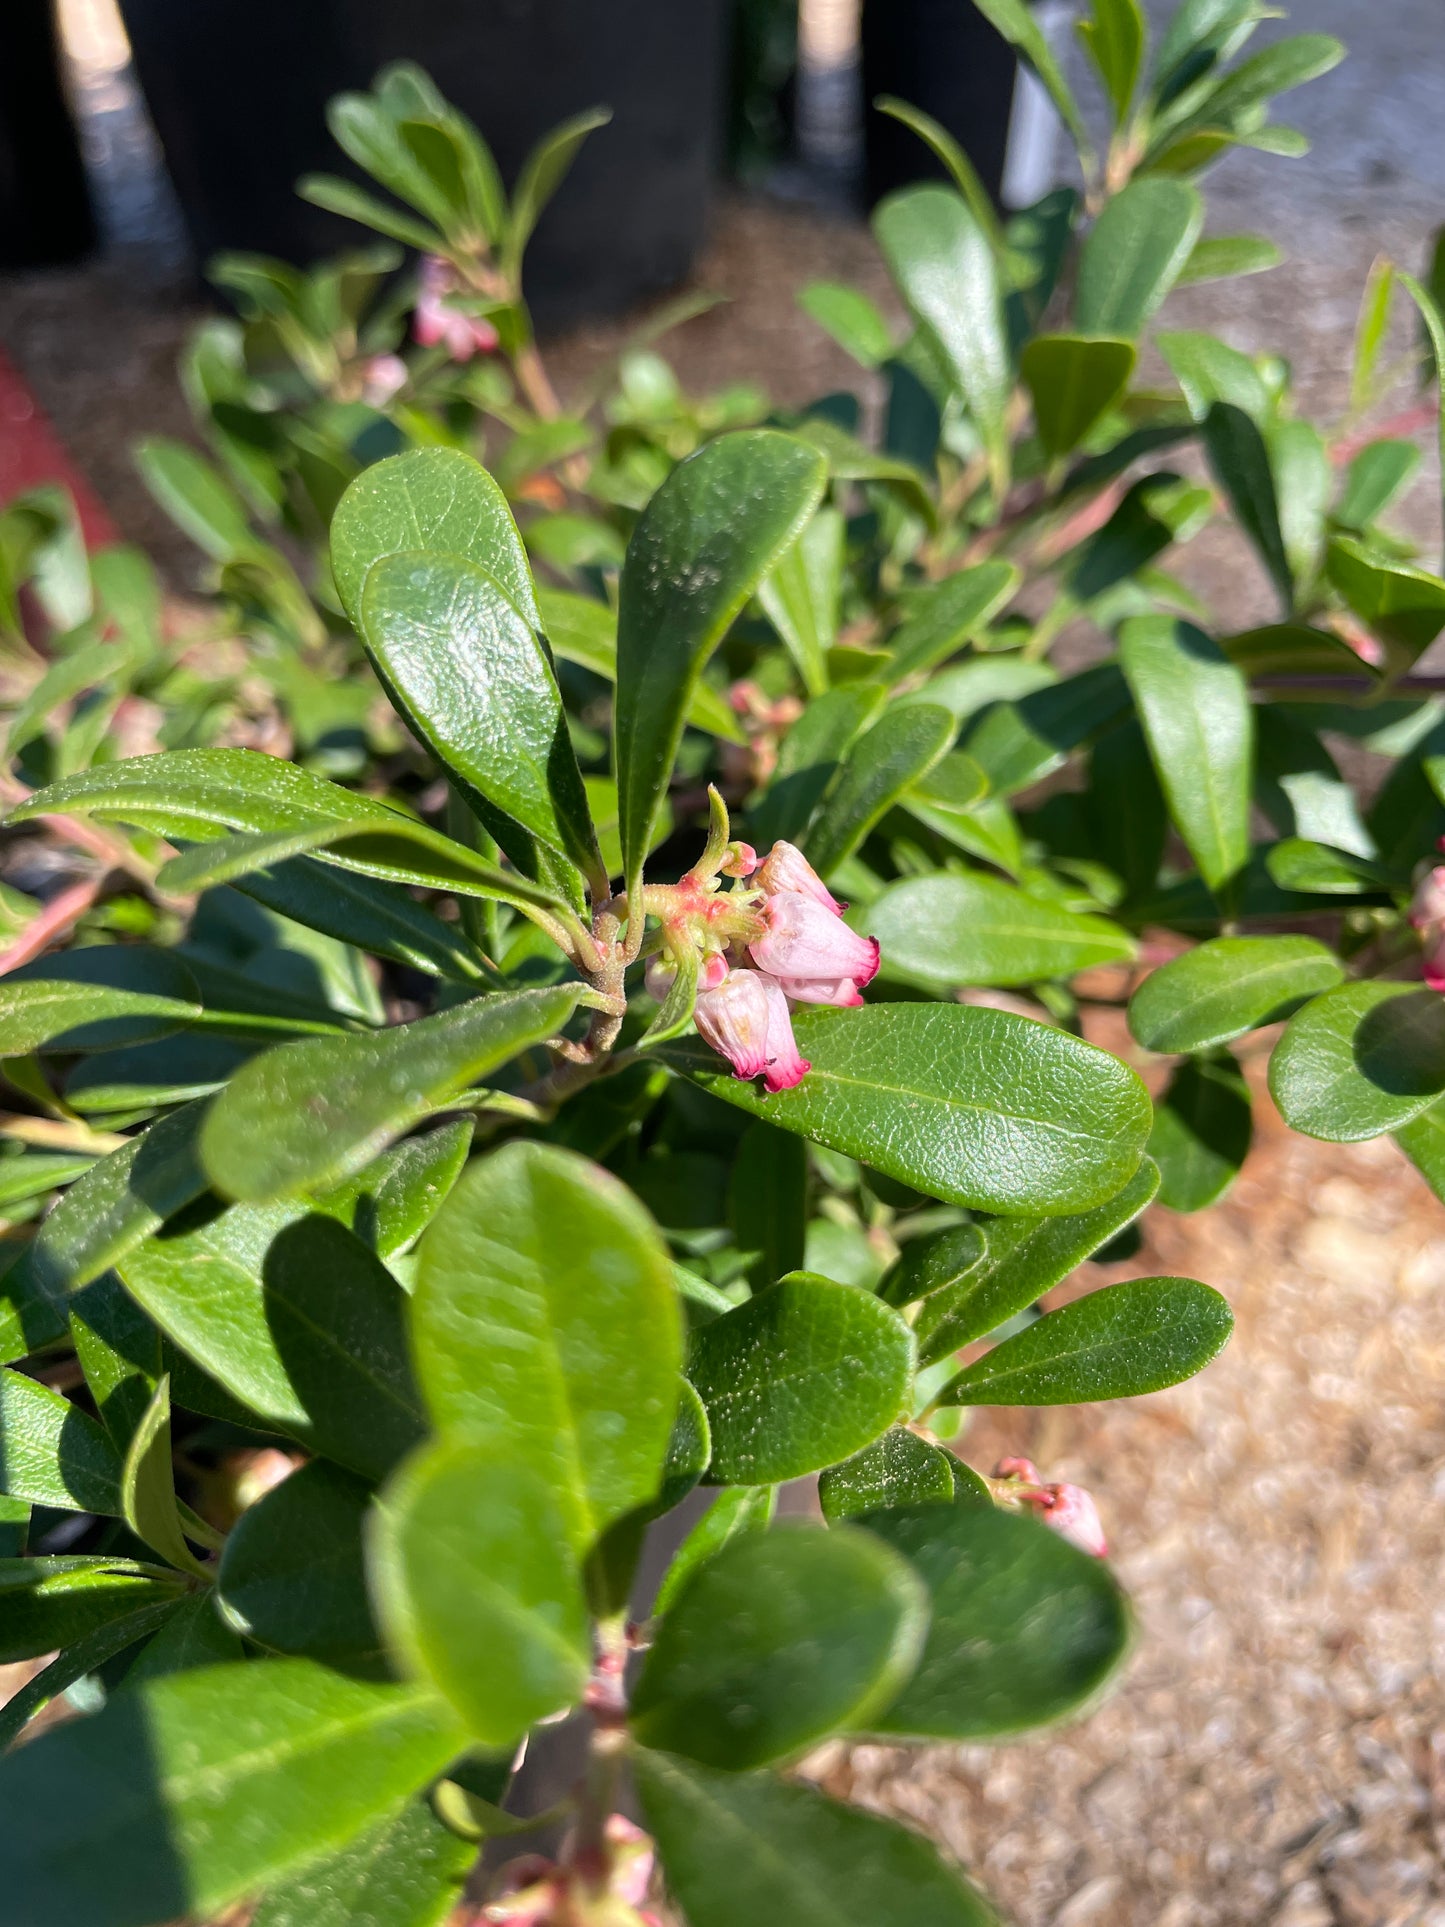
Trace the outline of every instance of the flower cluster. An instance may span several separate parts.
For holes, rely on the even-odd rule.
[[[1424,957],[1424,980],[1428,987],[1437,991],[1445,991],[1445,866],[1438,866],[1427,872],[1416,888],[1408,919],[1421,938]]]
[[[1095,1502],[1085,1488],[1066,1483],[1044,1483],[1033,1461],[1020,1457],[1003,1458],[995,1468],[996,1498],[1035,1510],[1044,1523],[1091,1555],[1102,1558],[1107,1555],[1107,1543]]]
[[[497,330],[484,317],[468,313],[453,304],[452,297],[462,291],[461,280],[452,264],[443,257],[428,255],[421,262],[419,289],[412,327],[417,343],[423,347],[444,346],[453,360],[464,363],[480,353],[489,353],[499,345]]]
[[[748,844],[730,843],[718,868],[733,877],[752,879],[749,887],[720,894],[700,865],[659,903],[666,950],[649,966],[648,985],[654,997],[664,998],[681,950],[689,945],[701,954],[694,1022],[707,1043],[730,1061],[737,1078],[763,1077],[769,1093],[793,1088],[811,1067],[798,1051],[790,1016],[799,1004],[859,1005],[861,989],[877,974],[880,948],[875,940],[858,936],[842,921],[842,909],[796,846],[779,840],[762,863]]]

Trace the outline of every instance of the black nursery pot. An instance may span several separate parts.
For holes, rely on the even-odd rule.
[[[589,137],[567,181],[545,214],[527,258],[527,296],[543,322],[555,324],[617,310],[682,278],[700,242],[721,148],[725,89],[725,0],[121,0],[138,73],[199,259],[223,249],[254,250],[302,263],[364,239],[360,230],[296,199],[293,183],[306,171],[353,172],[326,133],[324,104],[338,90],[364,88],[388,60],[414,59],[482,130],[510,181],[531,145],[554,124],[592,105],[610,105],[614,121]]]
[[[864,0],[861,31],[867,195],[870,205],[895,189],[925,178],[946,178],[945,169],[911,131],[888,116],[872,111],[871,103],[880,95],[894,95],[927,112],[959,140],[996,203],[1002,183],[1018,63],[1011,46],[967,0]]]

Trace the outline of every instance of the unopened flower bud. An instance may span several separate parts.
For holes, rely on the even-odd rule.
[[[419,289],[414,315],[413,329],[417,342],[424,347],[444,346],[454,361],[463,362],[480,353],[489,353],[499,345],[498,331],[484,317],[470,314],[454,306],[449,298],[460,291],[459,278],[453,265],[442,257],[430,255],[422,259]]]
[[[1086,1489],[1066,1482],[1044,1483],[1032,1461],[1025,1458],[1004,1458],[996,1467],[995,1478],[1009,1483],[1004,1496],[1035,1511],[1044,1523],[1090,1555],[1101,1558],[1107,1556],[1107,1542],[1094,1498]]]
[[[740,1080],[763,1075],[770,1093],[793,1087],[811,1066],[797,1053],[787,1001],[779,985],[759,970],[733,969],[717,988],[698,994],[694,1022],[707,1043],[728,1059]]]
[[[722,873],[730,877],[742,879],[750,877],[759,867],[759,859],[755,850],[751,845],[741,841],[735,841],[728,846],[728,853],[719,867]]]
[[[846,907],[833,897],[800,850],[788,842],[778,839],[758,871],[757,882],[768,895],[786,891],[810,897],[835,914],[839,913]]]
[[[382,409],[408,381],[408,372],[405,362],[397,354],[378,354],[369,358],[363,366],[362,400],[372,408]]]

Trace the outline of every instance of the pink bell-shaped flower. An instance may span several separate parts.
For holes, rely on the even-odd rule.
[[[694,1013],[697,1029],[710,1046],[728,1059],[740,1080],[762,1075],[770,1093],[793,1087],[811,1067],[798,1053],[786,998],[776,981],[759,971],[742,968],[732,970],[718,988],[699,992]]]
[[[429,255],[422,259],[418,297],[414,311],[413,330],[417,342],[423,347],[444,346],[453,360],[463,363],[480,353],[489,353],[499,345],[498,332],[485,317],[469,314],[453,305],[449,297],[460,291],[460,284],[454,266],[442,257]]]
[[[783,891],[810,897],[835,914],[839,914],[846,906],[834,898],[802,853],[791,843],[779,839],[757,871],[756,882],[769,897]]]
[[[1026,1458],[1014,1457],[1001,1460],[996,1469],[994,1478],[1008,1482],[1003,1495],[1035,1510],[1044,1523],[1090,1555],[1101,1558],[1107,1556],[1107,1542],[1095,1501],[1086,1489],[1069,1483],[1044,1483],[1034,1463]]]
[[[830,1001],[792,988],[793,980],[806,984],[851,982],[856,991],[871,981],[879,968],[879,945],[875,939],[860,937],[814,897],[784,890],[766,898],[761,911],[765,924],[764,933],[748,945],[755,964],[780,980],[786,993],[807,1001]]]
[[[1428,987],[1437,991],[1445,991],[1445,866],[1437,866],[1428,872],[1417,886],[1409,913],[1409,922],[1421,937],[1424,960],[1424,980]]]

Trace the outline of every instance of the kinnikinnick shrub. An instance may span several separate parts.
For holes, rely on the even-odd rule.
[[[977,1742],[1074,1714],[1121,1665],[1131,1622],[1092,1498],[1023,1459],[968,1464],[968,1413],[1152,1393],[1200,1370],[1230,1335],[1226,1299],[1190,1278],[1140,1278],[1049,1299],[1088,1257],[1125,1257],[1140,1213],[1218,1199],[1250,1148],[1252,1094],[1239,1057],[1269,1049],[1272,1099],[1295,1129],[1338,1141],[1391,1133],[1445,1195],[1445,869],[1422,876],[1445,823],[1442,701],[1413,665],[1445,626],[1445,586],[1381,520],[1415,476],[1420,405],[1375,435],[1366,421],[1420,370],[1384,353],[1396,291],[1425,318],[1425,380],[1445,353],[1441,286],[1379,263],[1365,296],[1348,418],[1319,429],[1296,412],[1287,362],[1152,324],[1173,288],[1271,267],[1269,241],[1205,234],[1197,175],[1234,145],[1301,153],[1268,104],[1340,56],[1313,33],[1241,53],[1265,9],[1251,0],[1187,0],[1150,53],[1138,0],[1094,0],[1081,30],[1113,129],[1101,155],[1024,0],[978,0],[1042,78],[1079,143],[1082,180],[1005,221],[943,130],[895,102],[953,179],[893,194],[874,217],[905,325],[832,283],[800,297],[884,397],[876,446],[850,393],[784,416],[749,388],[694,401],[643,336],[593,396],[560,402],[533,341],[520,281],[525,241],[597,114],[559,130],[506,195],[481,137],[409,66],[333,104],[337,140],[386,195],[319,178],[302,191],[423,256],[414,282],[387,248],[304,273],[249,256],[216,264],[240,313],[197,332],[184,375],[211,456],[159,441],[140,451],[144,479],[211,559],[210,600],[178,624],[133,551],[85,556],[64,498],[41,491],[0,516],[9,821],[0,987],[8,1267],[0,1286],[0,1661],[49,1660],[0,1712],[0,1875],[12,1927],[150,1927],[255,1900],[253,1927],[424,1927],[447,1916],[489,1841],[488,1921],[626,1927],[670,1907],[696,1927],[967,1927],[996,1918],[985,1899],[914,1833],[826,1798],[787,1770],[828,1737]],[[572,1712],[589,1751],[554,1858],[534,1854],[508,1793],[527,1738]],[[1172,569],[1173,551],[1222,516],[1253,553],[1274,620],[1228,634]],[[818,1515],[774,1522],[778,1487],[817,1475]],[[1131,1062],[1096,1042],[1127,1004]]]

